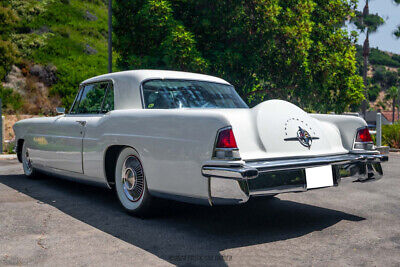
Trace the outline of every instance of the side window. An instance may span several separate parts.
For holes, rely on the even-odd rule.
[[[79,114],[96,114],[100,113],[103,101],[106,91],[108,83],[93,83],[95,84],[91,84],[84,86],[81,98],[79,104],[77,112]]]
[[[108,86],[105,99],[104,98],[104,102],[102,110],[103,113],[106,113],[110,111],[114,110],[114,90],[113,85],[112,83],[108,83]]]

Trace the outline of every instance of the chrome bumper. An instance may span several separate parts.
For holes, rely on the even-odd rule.
[[[214,166],[206,165],[202,167],[202,175],[208,178],[209,188],[209,201],[211,205],[216,204],[227,204],[242,203],[247,201],[252,196],[272,195],[280,193],[306,191],[306,184],[291,186],[285,185],[265,188],[261,190],[255,190],[249,187],[249,181],[260,177],[266,173],[275,173],[278,175],[290,170],[304,170],[305,168],[329,165],[333,166],[334,183],[337,187],[343,177],[354,177],[356,181],[363,182],[374,181],[380,179],[383,174],[381,166],[381,162],[388,161],[388,156],[379,154],[372,153],[370,154],[349,154],[334,156],[315,157],[305,158],[251,161],[235,166]]]

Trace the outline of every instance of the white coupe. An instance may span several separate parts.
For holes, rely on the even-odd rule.
[[[153,197],[167,198],[210,205],[244,203],[252,197],[269,196],[289,192],[296,192],[338,185],[342,177],[352,177],[359,181],[374,181],[382,176],[381,162],[388,160],[387,156],[379,154],[375,149],[365,121],[355,116],[310,114],[290,103],[279,100],[266,101],[250,109],[236,92],[233,86],[220,78],[193,73],[153,70],[136,70],[103,75],[89,79],[82,83],[69,113],[65,114],[64,109],[58,108],[59,116],[22,120],[13,125],[16,137],[18,160],[22,162],[25,175],[31,177],[43,172],[67,178],[99,184],[115,190],[121,204],[129,213],[142,214],[149,210]]]

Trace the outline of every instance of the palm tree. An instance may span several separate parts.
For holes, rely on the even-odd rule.
[[[395,120],[395,110],[397,102],[398,97],[399,99],[400,93],[400,88],[396,86],[393,86],[389,88],[386,93],[386,97],[385,98],[389,100],[392,100],[392,121],[394,124]]]
[[[364,64],[363,73],[363,77],[365,89],[364,93],[365,97],[362,106],[362,110],[364,117],[366,112],[368,95],[367,88],[368,58],[369,58],[370,50],[369,35],[377,31],[377,30],[384,22],[383,18],[376,14],[370,14],[369,7],[369,0],[365,0],[365,5],[362,12],[356,11],[356,16],[353,20],[354,23],[359,30],[366,33],[366,38],[364,42],[363,49]],[[393,0],[396,1],[400,1],[400,0]]]

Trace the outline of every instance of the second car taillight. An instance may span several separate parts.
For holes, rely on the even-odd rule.
[[[373,150],[374,148],[374,146],[372,138],[369,131],[368,127],[364,127],[357,130],[357,132],[353,148],[356,149],[369,150]]]
[[[227,128],[220,129],[217,134],[214,151],[213,153],[213,157],[217,159],[227,159],[231,160],[236,159],[240,159],[239,153],[235,137],[233,131],[231,127],[227,127]]]

